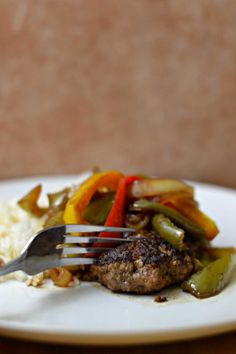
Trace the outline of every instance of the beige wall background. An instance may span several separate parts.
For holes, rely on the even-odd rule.
[[[236,187],[236,0],[32,0],[0,0],[0,178],[5,178],[41,174],[74,173],[99,165],[102,169],[115,168],[130,172],[141,172],[168,176],[181,177]]]

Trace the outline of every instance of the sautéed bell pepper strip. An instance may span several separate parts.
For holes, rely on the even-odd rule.
[[[115,193],[113,192],[107,192],[102,194],[96,199],[91,201],[87,207],[85,209],[83,213],[83,219],[90,224],[97,225],[104,225],[104,224],[111,209],[112,205],[114,201],[114,197]]]
[[[211,240],[219,233],[219,230],[217,226],[214,221],[200,210],[199,209],[195,202],[191,199],[180,195],[179,198],[176,196],[167,198],[166,200],[160,201],[160,203],[170,207],[176,210],[186,217],[198,226],[202,228],[204,231],[206,239]]]
[[[180,251],[185,250],[186,250],[186,246],[183,241],[184,241],[184,236],[185,236],[184,232],[185,231],[180,228],[179,228],[172,223],[171,220],[162,214],[156,214],[152,219],[152,225],[154,230],[158,232],[161,237],[169,243],[176,249]]]
[[[140,199],[133,204],[133,209],[139,211],[145,211],[155,213],[160,213],[169,218],[175,225],[184,230],[190,235],[195,237],[198,238],[202,238],[204,235],[204,230],[195,224],[176,210],[172,208],[167,207],[159,203],[154,202],[144,199]]]
[[[122,227],[124,223],[125,215],[125,214],[126,192],[129,185],[135,181],[140,180],[141,178],[137,176],[126,176],[120,180],[115,197],[115,199],[112,207],[109,213],[105,223],[104,226]],[[110,237],[114,238],[114,237],[118,238],[121,237],[121,233],[119,233],[100,232],[99,237],[103,238]],[[99,246],[104,245],[99,243],[95,243],[94,246]],[[107,242],[105,246],[108,246]]]
[[[105,187],[112,191],[116,191],[119,183],[123,176],[120,172],[114,171],[105,171],[107,172],[97,173],[93,175],[84,182],[78,189],[66,205],[64,215],[64,222],[67,224],[82,224],[86,222],[83,217],[83,213],[86,207],[89,203],[95,192],[99,189]]]
[[[201,270],[191,276],[186,280],[184,282],[181,287],[185,291],[190,293],[195,296],[199,298],[204,298],[216,295],[226,286],[231,276],[234,265],[234,260],[232,255],[228,254],[221,258],[220,258],[209,264]]]

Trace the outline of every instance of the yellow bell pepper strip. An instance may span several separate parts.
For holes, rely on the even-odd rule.
[[[234,261],[232,255],[229,254],[225,256],[214,261],[201,270],[194,274],[181,285],[183,290],[190,293],[198,298],[204,298],[216,295],[226,286],[230,278],[234,265]]]
[[[218,234],[219,230],[217,226],[214,221],[201,211],[194,202],[194,201],[188,198],[183,198],[179,197],[181,198],[170,199],[170,203],[172,203],[174,209],[178,211],[183,215],[190,220],[195,224],[200,227],[204,230],[205,237],[209,240],[211,240]]]
[[[64,217],[64,222],[67,224],[81,224],[86,223],[83,217],[83,213],[85,209],[89,203],[94,194],[98,189],[105,188],[112,191],[116,191],[119,183],[123,176],[120,172],[114,171],[105,171],[107,172],[96,173],[86,180],[78,189],[72,197],[67,203],[65,208]]]

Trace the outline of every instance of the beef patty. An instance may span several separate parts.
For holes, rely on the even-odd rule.
[[[113,291],[120,292],[128,292],[142,294],[146,294],[160,290],[170,285],[183,281],[194,269],[194,259],[192,251],[179,251],[175,249],[168,243],[155,233],[151,232],[148,236],[139,236],[135,237],[134,241],[120,245],[102,254],[98,260],[98,265],[94,265],[89,268],[89,272],[86,271],[81,277],[85,280],[96,280]]]

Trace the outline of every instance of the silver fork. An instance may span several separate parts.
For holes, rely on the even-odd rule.
[[[79,236],[69,235],[72,233],[82,233],[111,232],[113,233],[120,232],[127,235],[135,230],[132,229],[100,226],[88,225],[81,225],[69,224],[67,225],[60,225],[44,229],[31,238],[26,245],[19,256],[15,259],[9,262],[0,269],[0,276],[16,271],[21,270],[30,275],[34,275],[41,272],[55,267],[62,266],[96,264],[97,260],[94,253],[100,253],[110,249],[112,247],[100,247],[98,244],[97,247],[90,247],[89,244],[96,242],[102,243],[104,244],[108,242],[114,244],[128,242],[131,240],[127,238],[113,238],[109,237],[105,238],[101,238],[96,236]],[[78,246],[79,243],[88,244],[88,247]],[[82,255],[79,257],[75,257],[75,255]],[[87,253],[89,257],[85,257]]]

